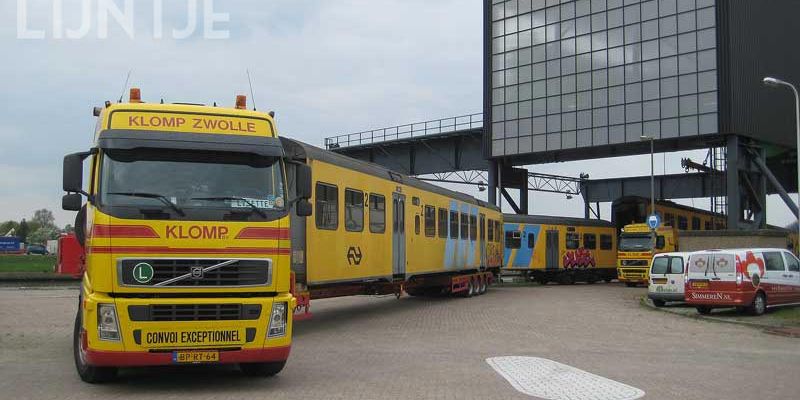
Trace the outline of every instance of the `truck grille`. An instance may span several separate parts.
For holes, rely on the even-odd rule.
[[[648,264],[649,260],[633,259],[624,259],[619,262],[621,262],[621,266],[648,266]]]
[[[634,268],[623,268],[619,271],[621,272],[621,276],[625,278],[642,278],[644,277],[646,273],[646,269]]]
[[[132,321],[212,321],[235,320],[256,320],[260,317],[261,311],[261,305],[255,304],[182,304],[178,305],[172,304],[159,304],[157,305],[132,305],[128,307],[129,316]]]
[[[125,259],[120,261],[119,273],[123,285],[128,286],[161,287],[206,287],[270,285],[271,269],[271,260],[264,259]]]

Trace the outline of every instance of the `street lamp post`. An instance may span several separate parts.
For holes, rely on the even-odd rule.
[[[798,183],[798,195],[800,201],[800,96],[796,87],[791,83],[772,77],[766,77],[762,79],[764,84],[771,87],[787,87],[791,89],[795,97],[796,119],[796,140],[797,146],[796,151],[797,155]],[[798,242],[800,242],[800,215],[798,218]]]
[[[655,216],[655,195],[654,172],[654,136],[646,136],[642,135],[644,136],[640,136],[640,140],[645,141],[650,140],[651,168],[651,200],[651,214]]]

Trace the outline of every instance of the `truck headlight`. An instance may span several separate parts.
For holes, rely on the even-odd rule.
[[[285,336],[286,331],[288,308],[286,302],[279,302],[273,304],[268,331],[268,338]]]
[[[120,341],[119,327],[115,305],[113,304],[98,304],[98,335],[101,340],[116,341]]]

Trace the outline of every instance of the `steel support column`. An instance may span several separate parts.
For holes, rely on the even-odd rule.
[[[490,159],[489,161],[487,189],[488,191],[488,202],[494,205],[498,205],[497,200],[498,178],[498,165],[496,161]]]
[[[727,137],[727,152],[726,185],[727,207],[727,230],[738,230],[740,227],[740,221],[742,217],[739,171],[739,161],[740,157],[739,140],[738,136],[732,135]]]

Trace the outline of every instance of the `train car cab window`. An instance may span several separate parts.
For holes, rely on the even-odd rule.
[[[502,234],[503,229],[503,225],[500,221],[495,221],[495,240],[500,243],[503,237]]]
[[[370,232],[375,233],[385,233],[385,197],[377,194],[369,194],[369,220]]]
[[[486,240],[486,219],[484,214],[480,214],[480,220],[479,224],[480,228],[480,239],[482,242]]]
[[[447,238],[448,234],[448,210],[440,208],[438,210],[438,229],[440,238]]]
[[[488,241],[493,242],[494,240],[494,220],[490,219],[489,219],[487,224],[488,234]]]
[[[611,235],[604,234],[600,234],[600,249],[603,250],[611,250],[613,247],[613,239]]]
[[[692,226],[692,230],[700,230],[701,228],[701,222],[699,217],[692,217],[692,221],[691,226]]]
[[[454,211],[450,211],[450,218],[449,225],[450,233],[449,237],[452,239],[458,239],[459,227],[459,216],[458,212]]]
[[[688,228],[688,221],[686,217],[682,216],[678,216],[678,229],[681,230],[687,230]]]
[[[426,205],[424,210],[425,224],[425,236],[430,237],[434,237],[436,233],[436,211],[435,207]]]
[[[533,249],[535,246],[535,237],[534,233],[529,233],[527,237],[527,247]]]
[[[470,240],[474,242],[477,238],[477,217],[474,215],[469,215],[469,230]]]
[[[419,215],[415,215],[415,234],[419,235],[420,233],[420,225],[421,225],[420,221],[420,217]]]
[[[567,233],[566,236],[566,248],[570,250],[578,249],[580,246],[580,237],[578,233]]]
[[[317,229],[336,230],[338,227],[338,187],[328,184],[317,182],[315,190],[316,217],[315,217]]]
[[[468,232],[469,226],[468,227],[469,222],[469,218],[467,214],[465,213],[461,213],[460,218],[461,218],[460,223],[460,235],[461,239],[468,239],[469,237],[469,230]]]
[[[516,249],[521,247],[521,233],[518,231],[505,231],[505,248]]]
[[[596,249],[596,244],[597,238],[595,234],[588,234],[588,233],[583,235],[584,247],[591,250]]]
[[[363,231],[364,221],[364,193],[356,190],[347,188],[345,191],[345,213],[344,217],[345,221],[345,230],[353,232],[359,232]]]

